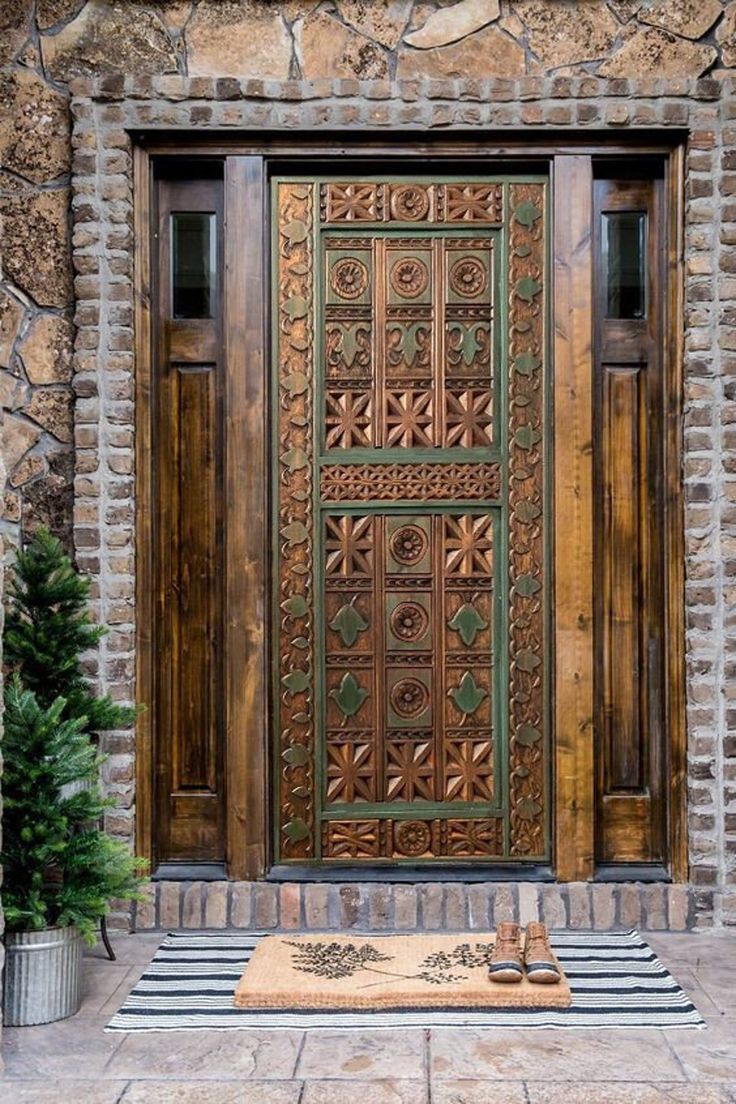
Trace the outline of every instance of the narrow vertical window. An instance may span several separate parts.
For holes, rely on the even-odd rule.
[[[646,243],[647,237],[646,216],[644,212],[617,211],[603,214],[601,242],[606,283],[606,316],[610,319],[631,320],[644,318],[646,314]]]
[[[216,256],[215,214],[206,212],[174,212],[171,216],[172,266],[172,302],[174,318],[211,318],[213,314],[213,302]]]

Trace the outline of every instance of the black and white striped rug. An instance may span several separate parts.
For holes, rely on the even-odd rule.
[[[165,1031],[186,1029],[303,1028],[487,1027],[664,1028],[705,1026],[696,1007],[636,930],[620,933],[553,932],[550,940],[570,982],[573,1004],[567,1009],[490,1009],[486,1011],[441,1010],[361,1012],[250,1011],[233,1008],[233,991],[261,934],[251,933],[178,933],[166,935],[152,961],[108,1027],[108,1031]]]

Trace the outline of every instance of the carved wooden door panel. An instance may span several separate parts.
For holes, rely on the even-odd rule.
[[[394,179],[278,179],[273,183],[274,647],[276,857],[280,862],[326,863],[546,861],[549,857],[548,615],[546,404],[546,182],[540,178]]]

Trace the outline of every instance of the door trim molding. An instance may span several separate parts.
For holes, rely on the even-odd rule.
[[[135,669],[136,701],[145,704],[136,721],[136,757],[135,832],[136,852],[153,866],[153,797],[155,788],[154,771],[154,737],[155,659],[153,633],[154,615],[153,525],[152,521],[153,493],[152,439],[153,419],[152,396],[153,354],[153,326],[151,290],[151,265],[152,161],[146,150],[137,144],[133,149],[134,232],[135,238],[134,291],[135,393],[135,516],[136,644]]]
[[[554,531],[565,536],[555,541],[554,631],[555,643],[554,730],[556,773],[555,863],[558,879],[565,881],[586,880],[593,876],[594,862],[593,585],[592,317],[592,164],[589,156],[566,155],[555,158],[553,170],[553,249],[555,278],[552,323],[554,331],[553,412],[554,465]]]
[[[651,135],[646,143],[601,134],[599,142],[534,138],[499,143],[486,134],[477,141],[405,135],[400,154],[406,161],[429,154],[463,160],[495,158],[494,169],[525,159],[549,163],[552,193],[553,461],[554,511],[565,510],[583,543],[576,578],[558,543],[553,552],[555,681],[553,692],[555,781],[553,786],[556,881],[583,880],[593,878],[593,801],[592,654],[582,655],[585,640],[592,637],[592,529],[580,510],[585,495],[592,495],[591,408],[591,301],[582,284],[591,261],[590,224],[583,226],[592,156],[659,155],[667,159],[668,227],[666,362],[667,718],[671,770],[670,865],[674,881],[687,879],[683,488],[681,480],[683,317],[683,134]],[[244,422],[227,418],[226,494],[232,497],[240,521],[227,536],[226,635],[245,655],[246,678],[240,664],[226,670],[228,874],[234,879],[264,877],[269,867],[268,773],[270,738],[263,722],[269,712],[266,639],[265,515],[254,524],[242,495],[244,471],[253,473],[247,498],[264,491],[256,476],[266,455],[265,388],[265,313],[266,261],[263,249],[244,256],[244,220],[226,233],[226,272],[235,287],[227,292],[225,327],[227,394],[244,402],[261,448],[246,454]],[[274,137],[170,136],[160,131],[134,135],[136,493],[136,698],[148,706],[138,717],[136,731],[136,852],[151,859],[155,813],[153,806],[154,731],[153,540],[151,243],[152,158],[157,154],[220,157],[225,160],[226,224],[240,188],[251,188],[243,219],[262,232],[265,225],[263,170],[266,156],[290,156],[300,160],[383,152],[395,159],[397,147],[375,135],[342,136],[338,144],[312,135],[290,141]],[[579,843],[576,861],[562,861],[573,834]],[[561,587],[570,597],[570,607],[560,614]]]
[[[263,415],[268,406],[266,379],[266,277],[264,236],[267,221],[263,158],[256,156],[236,156],[225,160],[225,458],[226,564],[224,625],[226,694],[225,715],[226,794],[226,851],[229,876],[241,879],[255,878],[266,869],[268,753],[262,735],[269,712],[266,666],[268,606],[266,517],[267,425]]]

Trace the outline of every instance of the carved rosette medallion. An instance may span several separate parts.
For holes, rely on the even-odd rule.
[[[314,362],[312,225],[313,221],[313,186],[294,182],[278,184],[277,316],[278,320],[278,514],[279,536],[278,571],[279,603],[279,803],[281,856],[289,860],[314,857],[314,631],[312,567],[312,407]]]
[[[467,298],[474,298],[480,295],[485,289],[487,285],[487,273],[485,267],[476,258],[466,257],[455,262],[450,270],[449,279],[451,287],[457,294]]]
[[[425,711],[429,704],[429,690],[420,680],[412,678],[404,678],[397,682],[393,687],[390,694],[391,705],[395,713],[402,718],[416,717]]]
[[[397,562],[406,565],[412,565],[420,561],[428,549],[427,534],[417,525],[404,525],[392,535],[390,542],[391,554]]]
[[[430,209],[430,201],[427,187],[415,184],[392,186],[391,191],[390,209],[391,217],[397,220],[408,221],[417,221],[426,219]]]
[[[509,621],[509,741],[510,849],[512,855],[530,859],[545,854],[545,753],[543,733],[545,729],[544,566],[544,357],[545,313],[544,290],[545,244],[544,235],[545,187],[538,183],[520,183],[510,186],[509,258]]]
[[[419,640],[426,634],[429,624],[429,617],[424,607],[414,602],[402,602],[393,611],[390,618],[391,631],[397,639],[406,642],[413,642]]]
[[[415,298],[422,294],[428,286],[429,276],[426,265],[420,260],[416,258],[404,258],[399,260],[392,266],[390,274],[390,282],[395,292],[405,298]]]
[[[365,292],[368,286],[369,276],[367,267],[360,259],[351,257],[346,257],[339,260],[333,265],[330,277],[330,284],[335,293],[341,297],[350,300],[358,298]]]
[[[396,850],[405,856],[415,856],[423,854],[430,849],[431,841],[431,830],[429,825],[422,821],[401,821],[394,824],[394,845]]]

